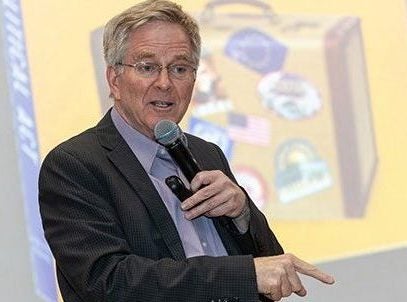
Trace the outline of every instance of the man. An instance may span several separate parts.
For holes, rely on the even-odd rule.
[[[59,285],[65,302],[79,301],[256,301],[270,299],[278,300],[293,293],[303,296],[307,294],[296,272],[304,273],[327,283],[332,283],[334,279],[290,254],[285,254],[266,221],[242,188],[237,184],[219,147],[187,134],[188,146],[204,170],[197,174],[188,186],[195,193],[181,204],[166,186],[164,180],[166,176],[176,174],[183,178],[182,173],[163,148],[154,141],[154,126],[163,119],[180,122],[190,102],[200,55],[200,40],[197,24],[174,3],[158,0],[144,2],[134,6],[110,20],[104,30],[104,52],[107,65],[106,76],[114,102],[113,107],[96,126],[63,143],[50,152],[42,166],[39,184],[39,199],[45,234],[55,258]]]

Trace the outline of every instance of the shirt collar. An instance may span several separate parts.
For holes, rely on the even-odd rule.
[[[144,135],[135,129],[130,126],[121,116],[113,106],[111,112],[111,116],[113,123],[132,151],[138,159],[146,171],[150,172],[153,162],[156,156],[157,152],[160,147],[158,143]]]

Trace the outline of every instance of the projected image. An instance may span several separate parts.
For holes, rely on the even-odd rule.
[[[371,1],[367,6],[358,1],[212,0],[200,1],[174,0],[198,20],[202,39],[202,51],[191,104],[180,125],[183,130],[218,145],[224,153],[237,180],[261,210],[287,252],[296,252],[334,274],[338,282],[329,290],[304,278],[308,297],[289,297],[286,301],[404,301],[407,275],[400,268],[406,266],[406,190],[404,173],[407,169],[406,103],[405,96],[407,61],[406,25],[407,1]],[[37,183],[39,168],[46,155],[61,142],[95,125],[113,104],[106,78],[102,42],[104,24],[114,15],[140,1],[86,1],[86,5],[76,5],[80,2],[41,1],[40,10],[37,1],[0,0],[0,140],[0,185],[0,213],[2,264],[1,301],[62,302],[57,283],[55,262],[45,240],[39,215]],[[377,279],[371,268],[385,277]]]

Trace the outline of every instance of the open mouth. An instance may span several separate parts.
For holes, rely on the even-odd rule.
[[[150,103],[152,104],[152,105],[159,108],[167,108],[172,106],[173,104],[172,102],[164,101],[154,101]]]

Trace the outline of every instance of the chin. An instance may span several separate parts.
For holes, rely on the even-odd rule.
[[[177,118],[173,116],[162,116],[156,119],[156,123],[157,123],[162,120],[169,120],[174,122],[177,123],[182,119],[178,118]]]

